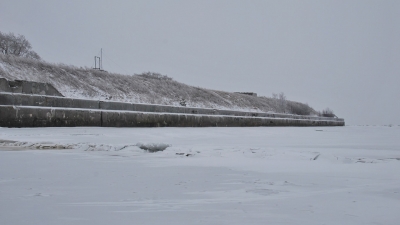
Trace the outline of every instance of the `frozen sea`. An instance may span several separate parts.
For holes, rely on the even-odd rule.
[[[307,225],[320,224],[373,224],[400,225],[400,127],[345,126],[341,127],[268,127],[246,128],[19,128],[0,128],[0,225],[49,224],[83,224],[87,225],[132,224],[230,224],[303,224]],[[167,147],[164,151],[150,153],[138,146]]]

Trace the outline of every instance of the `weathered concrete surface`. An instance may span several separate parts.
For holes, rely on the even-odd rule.
[[[0,78],[0,91],[3,92],[10,92],[14,93],[31,94],[42,95],[59,96],[63,96],[59,91],[50,84],[46,83],[42,83],[29,81],[21,80],[10,81],[5,79],[6,78]]]
[[[0,105],[15,105],[15,96],[11,94],[3,92],[0,92]]]
[[[135,107],[136,106],[130,103],[117,102],[107,101],[100,101],[99,104],[99,109],[112,110],[117,110],[132,111],[136,111]]]
[[[281,114],[237,111],[187,107],[181,107],[161,105],[142,104],[78,99],[41,95],[31,95],[15,93],[8,93],[2,92],[0,95],[0,105],[4,105],[0,114],[1,126],[10,127],[30,127],[53,126],[98,126],[121,127],[161,127],[165,126],[188,127],[233,126],[344,126],[344,119]],[[24,88],[23,84],[19,87]]]
[[[4,78],[0,78],[0,92],[12,92],[12,91],[9,85],[8,80]]]
[[[57,109],[53,108],[31,107],[9,106],[0,106],[0,126],[3,127],[64,127],[87,126],[101,126],[101,111],[82,110],[72,109]]]
[[[0,92],[0,105],[7,105],[26,106],[30,106],[53,107],[75,108],[92,109],[99,109],[99,101],[94,100],[80,99],[76,99],[61,97],[41,95],[34,95],[20,94]]]
[[[91,110],[87,109],[61,108],[37,107],[15,106],[8,106],[0,105],[0,127],[50,127],[93,126],[116,127],[210,127],[214,126],[223,127],[241,127],[264,126],[344,126],[344,121],[320,120],[282,118],[254,117],[228,116],[202,115],[165,113],[148,113],[132,111]]]
[[[129,103],[105,101],[65,98],[50,84],[19,80],[9,81],[0,77],[0,105],[6,105],[20,106],[12,109],[17,113],[14,119],[10,113],[12,110],[9,108],[2,109],[5,114],[0,114],[0,118],[4,126],[70,126],[125,126],[142,127],[165,126],[280,126],[342,126],[345,124],[344,119],[269,113],[235,111],[231,110],[221,110],[205,108],[183,107],[160,105]],[[52,107],[51,112],[46,112],[46,119],[42,114],[49,109],[43,108],[31,108],[21,106],[47,107]],[[86,114],[89,112],[96,112],[96,115]],[[86,109],[93,109],[97,111],[89,111]],[[123,111],[125,112],[115,112],[115,110]],[[88,119],[88,123],[83,121]]]
[[[205,115],[237,116],[246,117],[258,117],[281,118],[305,120],[338,121],[344,125],[344,119],[309,116],[305,116],[285,114],[281,114],[257,112],[248,112],[228,110],[222,110],[202,108],[187,107],[183,107],[160,105],[142,104],[92,100],[76,99],[52,96],[28,95],[24,94],[6,93],[0,93],[0,105],[36,106],[45,107],[75,108],[88,109],[99,109],[104,111],[109,110],[133,111],[157,113],[178,113],[182,114]]]

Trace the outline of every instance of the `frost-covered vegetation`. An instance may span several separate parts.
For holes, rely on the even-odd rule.
[[[40,57],[36,52],[32,50],[32,47],[29,41],[22,35],[16,35],[12,33],[4,33],[0,32],[0,52],[4,54],[35,59],[40,59]]]
[[[202,107],[224,109],[245,110],[284,113],[289,113],[303,115],[317,115],[318,113],[306,104],[287,100],[283,93],[269,97],[258,97],[235,93],[213,90],[197,87],[190,86],[176,81],[170,77],[156,73],[148,72],[140,74],[128,75],[123,75],[96,70],[89,68],[82,68],[61,64],[54,64],[39,60],[23,57],[17,57],[7,54],[0,54],[0,76],[9,80],[27,80],[37,82],[46,82],[51,84],[67,97],[107,100],[138,103],[143,103],[197,107]]]
[[[336,116],[333,111],[334,110],[329,109],[331,108],[327,108],[323,110],[321,111],[323,112],[319,113],[320,116],[327,117],[336,117]]]

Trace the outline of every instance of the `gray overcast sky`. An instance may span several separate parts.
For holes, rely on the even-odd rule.
[[[34,49],[45,61],[91,67],[94,63],[94,57],[103,48],[104,70],[126,74],[140,73],[146,71],[160,72],[186,84],[225,91],[251,91],[268,97],[273,93],[284,92],[288,99],[307,103],[319,111],[329,106],[339,116],[346,119],[347,124],[400,124],[400,75],[400,1],[337,0],[329,1],[318,0],[314,1],[222,0],[158,0],[115,1],[95,0],[0,0],[0,31],[22,34],[30,41]]]

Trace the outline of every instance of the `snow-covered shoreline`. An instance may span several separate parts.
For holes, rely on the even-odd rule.
[[[90,128],[86,127],[72,128],[0,128],[0,224],[162,224],[380,224],[397,224],[400,218],[397,211],[400,206],[400,179],[398,173],[400,166],[400,127],[357,127],[347,126],[343,127],[280,127],[226,128]],[[139,148],[138,143],[162,143],[170,146],[161,152],[149,153]],[[69,149],[44,150],[33,146],[57,146],[73,146]],[[12,150],[19,142],[20,151]]]

